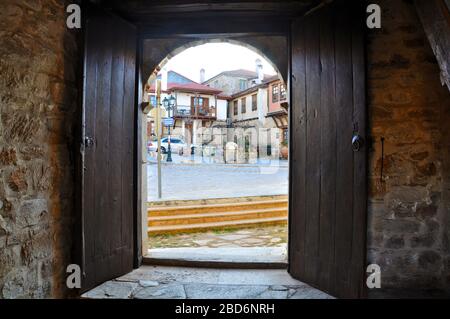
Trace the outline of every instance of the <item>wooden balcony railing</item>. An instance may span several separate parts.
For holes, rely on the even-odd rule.
[[[216,118],[216,108],[214,107],[192,106],[176,106],[174,112],[174,116],[177,117],[199,118],[205,119],[206,118]]]

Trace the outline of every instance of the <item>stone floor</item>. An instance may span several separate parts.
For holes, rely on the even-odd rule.
[[[292,278],[285,270],[263,270],[211,269],[176,267],[144,266],[126,275],[105,283],[84,294],[82,298],[99,299],[113,298],[118,299],[328,299],[333,297]]]
[[[205,248],[224,248],[247,247],[281,247],[286,245],[288,236],[287,229],[287,225],[280,225],[257,228],[252,228],[233,230],[227,230],[213,231],[201,233],[195,233],[151,236],[149,239],[149,248],[175,248],[182,247]]]

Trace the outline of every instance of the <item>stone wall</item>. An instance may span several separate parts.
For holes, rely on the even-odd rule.
[[[382,8],[382,30],[369,32],[368,57],[368,93],[370,125],[373,145],[370,155],[370,176],[368,250],[368,262],[380,264],[382,272],[382,287],[387,288],[427,288],[450,287],[449,223],[450,199],[449,193],[450,173],[449,157],[450,143],[450,94],[446,87],[441,86],[438,65],[423,30],[412,1],[397,0],[391,1],[376,1]],[[384,155],[382,160],[382,138],[384,138]]]
[[[0,217],[0,298],[17,298],[24,297],[41,298],[64,296],[65,268],[70,258],[72,234],[73,170],[73,129],[76,117],[74,113],[78,106],[76,85],[78,58],[76,32],[65,29],[66,15],[64,1],[56,0],[1,0],[0,5]]]

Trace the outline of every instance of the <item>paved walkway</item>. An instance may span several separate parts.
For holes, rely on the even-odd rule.
[[[128,274],[107,282],[84,294],[82,298],[99,299],[113,298],[118,299],[328,299],[332,296],[294,279],[284,270],[260,270],[210,269],[176,267],[144,266]]]
[[[177,200],[219,198],[271,195],[283,195],[288,194],[288,167],[285,161],[271,163],[241,164],[237,165],[231,164],[205,164],[173,163],[164,163],[162,166],[162,199],[157,199],[157,166],[154,162],[148,164],[148,201],[165,200]]]
[[[249,247],[282,247],[286,245],[288,236],[287,229],[287,225],[272,226],[257,228],[253,228],[234,230],[213,231],[202,233],[197,233],[151,236],[149,239],[149,248],[177,248],[181,247],[202,248],[226,248]]]

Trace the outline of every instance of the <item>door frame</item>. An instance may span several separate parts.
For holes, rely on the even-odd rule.
[[[193,40],[188,43],[205,40],[230,39],[246,44],[245,37],[258,36],[281,36],[286,38],[287,47],[286,57],[285,55],[287,69],[278,71],[283,75],[284,72],[286,85],[289,89],[290,77],[290,47],[289,42],[290,22],[286,22],[286,28],[274,24],[273,29],[270,28],[271,24],[265,25],[263,30],[258,24],[255,31],[248,32],[248,22],[234,27],[233,29],[239,29],[232,32],[214,33],[210,33],[210,26],[206,23],[201,25],[200,33],[193,33],[189,28],[184,30],[184,33],[173,32],[170,23],[162,23],[158,26],[157,30],[165,30],[166,26],[168,31],[166,34],[156,34],[147,30],[143,29],[138,36],[138,46],[139,50],[137,64],[140,68],[137,71],[137,81],[136,105],[141,105],[143,100],[142,93],[143,93],[145,84],[148,79],[146,75],[154,71],[144,70],[144,41],[163,38],[165,40],[169,39],[174,41],[188,38]],[[136,202],[137,208],[135,222],[135,230],[140,233],[135,234],[136,241],[135,268],[142,264],[155,265],[153,258],[147,256],[145,251],[148,238],[147,231],[147,212],[142,208],[147,206],[147,190],[142,187],[146,180],[138,186]],[[137,136],[139,140],[136,146],[136,159],[135,163],[137,166],[135,170],[136,180],[139,181],[143,172],[141,163],[147,161],[142,157],[144,147],[142,139],[142,112],[138,111],[137,119]],[[171,265],[185,265],[184,262],[161,260],[158,264]],[[267,267],[274,268],[281,268],[278,264],[274,266],[269,263]],[[214,263],[205,262],[200,264],[213,266]],[[168,50],[164,55],[163,59],[173,51]],[[290,96],[287,95],[288,103],[290,103]],[[241,27],[243,32],[238,32]],[[288,175],[290,177],[290,167]],[[194,265],[194,262],[188,265]]]
[[[135,137],[133,171],[134,187],[133,196],[134,202],[133,225],[134,251],[133,264],[136,269],[142,264],[145,253],[143,249],[143,242],[147,237],[143,223],[146,218],[147,213],[145,209],[147,200],[143,196],[143,183],[141,183],[143,158],[143,142],[142,138],[143,130],[142,123],[144,114],[141,110],[143,98],[144,85],[148,79],[143,77],[147,74],[144,69],[143,42],[148,39],[163,38],[179,39],[192,38],[192,41],[203,39],[232,38],[248,36],[275,35],[285,36],[287,40],[287,71],[285,81],[290,91],[288,96],[289,104],[291,104],[291,81],[292,53],[290,28],[291,20],[277,19],[269,23],[263,19],[242,19],[241,15],[235,22],[231,19],[220,20],[221,23],[212,24],[208,21],[198,21],[202,19],[188,18],[194,23],[181,26],[177,21],[164,20],[158,21],[152,21],[147,25],[138,25],[136,73],[135,80],[135,107],[139,108],[135,114],[134,133]],[[82,241],[83,236],[82,223],[81,201],[82,187],[81,179],[82,169],[82,163],[79,151],[80,141],[74,141],[75,155],[75,206],[77,219],[74,227],[77,237],[74,243],[74,259],[82,265]],[[293,161],[290,147],[289,154],[289,193],[288,232],[292,230],[291,216],[292,212],[290,205],[292,192],[291,186],[292,176],[291,177]],[[289,142],[292,146],[292,107],[290,107],[288,115],[289,123]],[[81,111],[78,115],[80,125],[76,127],[77,136],[81,137],[82,128]],[[83,10],[96,6],[83,0]],[[83,68],[81,67],[79,86],[83,89]],[[81,28],[80,37],[84,40],[85,28]],[[84,65],[84,57],[81,53],[80,65]],[[79,41],[82,43],[80,52],[84,52],[84,41]],[[82,95],[78,105],[82,105]],[[290,253],[288,248],[288,259]],[[86,25],[84,20],[82,25]],[[85,15],[82,16],[85,21]]]

